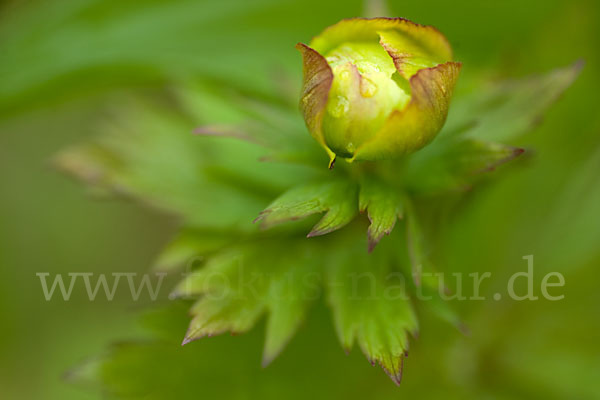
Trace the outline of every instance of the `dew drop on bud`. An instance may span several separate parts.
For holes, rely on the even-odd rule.
[[[376,84],[371,80],[367,77],[363,76],[361,77],[360,86],[360,92],[362,96],[363,97],[368,98],[374,96],[376,93],[378,88]]]

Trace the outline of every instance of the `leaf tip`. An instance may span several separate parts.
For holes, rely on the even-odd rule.
[[[319,228],[313,228],[307,235],[306,237],[309,238],[320,236],[321,236],[327,233],[327,231]]]
[[[581,58],[580,58],[573,63],[572,67],[575,74],[576,75],[583,69],[586,63],[585,59]]]
[[[181,346],[184,346],[189,343],[197,339],[198,338],[193,338],[192,336],[186,335],[183,340],[181,344]]]
[[[262,358],[261,365],[262,368],[265,368],[269,366],[277,356],[279,354],[269,351],[265,350],[265,351]]]
[[[262,220],[271,212],[271,209],[266,209],[262,211],[258,214],[258,216],[251,222],[254,224],[261,221]]]
[[[458,323],[456,326],[459,331],[460,332],[465,336],[471,336],[471,331],[469,327],[464,323],[462,322],[458,322]]]
[[[404,361],[405,355],[400,355],[397,360],[397,364],[393,361],[394,364],[389,365],[393,368],[390,369],[388,365],[380,360],[378,362],[387,375],[389,376],[396,386],[400,386],[402,380],[404,365]]]

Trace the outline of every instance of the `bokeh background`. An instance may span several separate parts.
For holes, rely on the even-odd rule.
[[[494,398],[600,399],[600,292],[596,289],[600,278],[600,116],[597,97],[600,92],[600,3],[593,0],[426,1],[390,1],[391,14],[438,27],[451,40],[465,77],[482,76],[495,79],[545,72],[583,58],[586,64],[579,78],[520,145],[535,150],[525,163],[477,193],[445,229],[441,245],[448,272],[494,271],[494,278],[483,290],[493,294],[514,272],[525,269],[524,255],[534,254],[537,274],[560,270],[566,277],[563,301],[512,302],[490,300],[457,304],[472,334],[465,336],[446,324],[426,318],[407,360],[403,385],[397,389],[379,369],[371,368],[357,349],[346,357],[337,342],[325,306],[318,307],[280,358],[264,371],[260,366],[262,327],[242,337],[220,337],[198,342],[180,363],[181,369],[161,371],[160,354],[148,362],[156,362],[156,381],[165,380],[164,396],[243,398],[289,396],[368,398]],[[365,15],[362,1],[230,0],[172,1],[94,0],[2,1],[0,14],[0,397],[8,399],[102,399],[97,386],[70,382],[66,372],[89,357],[102,353],[110,342],[146,335],[135,317],[145,304],[118,293],[114,300],[88,301],[84,290],[75,289],[71,301],[45,301],[36,272],[145,272],[176,230],[176,219],[125,201],[90,197],[82,186],[57,172],[49,161],[57,151],[94,133],[109,108],[118,108],[123,94],[134,95],[200,76],[257,87],[281,86],[297,90],[301,65],[295,46],[341,18]],[[179,361],[170,350],[165,350],[165,359]],[[172,330],[183,333],[185,321]]]

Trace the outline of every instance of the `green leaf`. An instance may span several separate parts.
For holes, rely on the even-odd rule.
[[[189,229],[183,228],[177,235],[163,250],[154,264],[154,269],[161,271],[168,271],[180,269],[195,261],[199,261],[204,257],[214,252],[235,241],[236,237],[234,232],[222,233],[214,231],[204,231],[191,228]]]
[[[418,293],[419,299],[423,299],[422,303],[425,308],[443,320],[450,323],[463,333],[467,333],[467,329],[458,315],[457,311],[442,297],[442,294],[448,294],[449,290],[439,278],[435,272],[427,251],[427,239],[423,231],[420,220],[414,205],[410,199],[406,197],[403,200],[405,208],[406,219],[405,217],[406,231],[405,238],[414,286],[410,288]]]
[[[319,149],[317,144],[307,134],[305,125],[295,106],[290,108],[289,104],[282,103],[280,99],[254,93],[247,94],[239,90],[223,90],[224,82],[193,82],[176,91],[186,112],[200,120],[208,115],[216,121],[221,121],[216,125],[204,125],[197,128],[195,132],[202,135],[233,137],[264,146],[266,153],[261,157],[261,161],[273,161],[308,165],[321,169],[327,159]]]
[[[181,347],[174,339],[185,326],[187,303],[174,302],[167,307],[150,313],[144,318],[145,326],[151,324],[153,332],[147,333],[140,340],[115,343],[99,355],[78,365],[67,374],[68,381],[89,390],[101,393],[105,398],[162,400],[172,398],[191,400],[214,395],[229,399],[274,399],[339,398],[348,394],[348,382],[356,380],[374,382],[379,394],[389,398],[397,395],[397,388],[392,385],[387,385],[382,376],[367,365],[362,357],[354,356],[346,357],[338,347],[328,322],[328,315],[324,312],[315,313],[307,327],[306,338],[292,348],[293,354],[272,369],[266,370],[259,367],[256,350],[262,340],[259,330],[240,337],[223,336]],[[364,398],[373,394],[373,385],[361,385],[352,391],[355,398]],[[323,378],[327,380],[328,385],[306,385],[306,382],[316,382]],[[309,349],[320,351],[317,355]]]
[[[469,189],[475,183],[484,177],[484,173],[493,171],[497,167],[514,159],[523,153],[524,149],[498,143],[486,142],[480,140],[458,138],[460,139],[442,140],[434,146],[429,147],[420,152],[415,153],[409,160],[405,172],[406,187],[411,191],[420,194],[439,194],[445,192]]]
[[[543,113],[575,79],[582,67],[582,63],[578,62],[568,67],[556,70],[544,75],[531,77],[515,81],[505,81],[486,87],[477,86],[477,90],[467,97],[458,97],[452,106],[444,129],[435,142],[410,156],[404,170],[403,177],[409,191],[421,195],[435,195],[450,191],[466,190],[484,177],[483,172],[488,172],[522,154],[524,150],[504,143],[532,129]]]
[[[600,207],[600,185],[598,185],[598,171],[600,171],[600,147],[596,147],[588,157],[583,158],[567,184],[562,186],[561,190],[551,201],[555,204],[548,216],[544,231],[536,238],[539,242],[539,248],[553,248],[556,243],[560,243],[565,247],[549,258],[547,265],[548,271],[558,268],[567,271],[572,268],[580,268],[587,265],[595,265],[590,261],[599,255],[600,251],[597,238],[600,237]]]
[[[396,383],[400,382],[403,358],[408,349],[408,333],[416,333],[417,323],[406,288],[406,277],[398,268],[398,256],[391,250],[398,248],[394,244],[375,253],[366,253],[364,238],[357,228],[344,234],[343,240],[325,239],[313,241],[277,238],[259,240],[236,246],[231,246],[209,258],[204,266],[187,277],[174,291],[174,296],[199,298],[191,309],[192,319],[183,344],[204,337],[218,335],[226,332],[243,333],[254,327],[263,315],[268,314],[263,366],[268,364],[279,354],[306,316],[308,307],[318,296],[322,287],[326,290],[341,345],[348,351],[356,341],[371,363],[379,363]]]
[[[355,341],[372,364],[378,363],[396,384],[401,383],[403,360],[408,350],[408,334],[417,334],[417,321],[405,289],[404,276],[394,271],[389,260],[378,252],[368,254],[359,246],[347,246],[344,254],[338,253],[331,261],[332,266],[327,273],[328,299],[332,309],[336,330],[340,341],[345,349],[349,352]]]
[[[361,181],[359,196],[359,208],[361,212],[367,211],[369,219],[371,223],[368,229],[368,251],[372,251],[384,235],[389,235],[394,227],[398,218],[402,218],[402,211],[403,209],[400,197],[396,190],[383,182],[377,181],[374,177],[370,177]]]
[[[268,228],[281,223],[302,218],[319,213],[326,212],[322,219],[316,224],[308,235],[310,237],[323,235],[339,229],[349,223],[357,213],[357,185],[350,181],[333,179],[325,182],[310,184],[294,187],[279,197],[262,212],[256,220],[261,222],[262,228]]]
[[[204,267],[194,272],[178,285],[174,292],[175,296],[182,297],[201,296],[193,306],[191,312],[193,317],[186,335],[183,344],[207,336],[219,335],[225,332],[242,333],[253,327],[261,316],[269,313],[263,362],[265,366],[279,354],[305,317],[308,306],[317,298],[320,289],[321,267],[316,260],[310,258],[317,249],[308,250],[307,246],[314,246],[310,243],[287,239],[270,239],[266,241],[257,241],[237,246],[231,246],[209,259]]]
[[[475,139],[502,142],[512,140],[532,129],[544,113],[575,80],[583,66],[583,62],[579,61],[569,66],[554,70],[544,75],[535,76],[513,81],[505,81],[485,87],[479,84],[473,93],[461,98],[457,98],[450,109],[447,123],[440,136],[451,134],[461,134]]]
[[[175,114],[158,102],[127,99],[122,102],[121,109],[113,113],[113,117],[100,128],[100,134],[93,141],[66,149],[56,157],[55,162],[58,167],[82,180],[97,191],[125,195],[184,218],[189,226],[211,229],[247,231],[254,230],[251,220],[274,196],[290,186],[289,181],[313,178],[317,175],[314,169],[302,166],[260,162],[260,158],[266,154],[265,148],[259,144],[226,135],[213,135],[193,136],[192,129],[201,123],[189,115],[179,112]]]
[[[179,215],[187,228],[168,248],[158,263],[161,268],[174,268],[199,255],[206,257],[205,265],[185,279],[175,290],[175,295],[193,297],[192,318],[184,343],[206,336],[246,332],[256,325],[263,316],[267,316],[263,363],[268,364],[279,354],[304,320],[309,307],[322,289],[326,289],[339,339],[346,350],[356,342],[371,362],[380,364],[396,383],[400,382],[403,358],[408,348],[408,335],[417,331],[417,323],[408,294],[416,285],[406,284],[405,261],[398,250],[397,236],[381,243],[377,251],[370,254],[365,251],[364,228],[358,221],[338,235],[309,241],[300,239],[293,231],[256,232],[248,219],[279,193],[284,193],[260,214],[261,226],[267,227],[321,213],[326,213],[309,234],[316,237],[340,228],[353,220],[359,208],[368,213],[371,223],[368,232],[370,250],[386,234],[391,232],[398,217],[405,211],[409,259],[417,282],[426,293],[435,294],[440,288],[428,279],[420,279],[421,269],[432,267],[427,252],[427,242],[412,204],[395,189],[375,179],[358,183],[347,177],[316,172],[310,168],[259,162],[261,158],[302,161],[309,165],[321,164],[313,158],[304,156],[315,150],[302,139],[309,137],[286,109],[267,102],[252,101],[239,94],[222,97],[217,88],[204,92],[191,89],[174,93],[180,108],[174,115],[164,105],[127,100],[111,122],[102,127],[102,135],[93,142],[68,150],[58,158],[59,165],[100,190],[125,194]],[[402,168],[401,184],[417,195],[459,188],[475,183],[480,172],[491,169],[517,155],[520,150],[502,144],[485,142],[470,135],[478,125],[467,117],[453,135],[447,135],[409,158]],[[435,296],[425,307],[457,325],[461,323],[446,302]],[[195,108],[202,108],[209,119],[195,113]],[[343,173],[362,164],[341,167]],[[198,136],[190,132],[199,126]],[[211,120],[210,115],[227,120]],[[143,384],[151,384],[155,376]]]

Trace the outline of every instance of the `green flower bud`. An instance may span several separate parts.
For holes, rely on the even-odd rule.
[[[356,18],[344,20],[328,28],[315,38],[309,46],[300,43],[296,46],[302,52],[304,76],[300,106],[310,134],[325,148],[332,162],[338,156],[350,160],[371,160],[395,158],[418,150],[433,140],[445,122],[452,93],[462,64],[452,61],[452,50],[445,37],[433,27],[416,24],[404,19],[375,18],[371,19]]]

